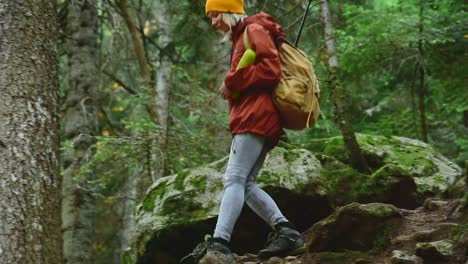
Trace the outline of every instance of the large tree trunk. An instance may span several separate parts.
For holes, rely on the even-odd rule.
[[[160,53],[158,66],[156,76],[156,104],[159,124],[161,131],[158,144],[160,151],[158,166],[155,171],[156,172],[154,178],[156,179],[164,176],[166,170],[167,172],[168,157],[167,152],[168,140],[170,96],[171,74],[172,63],[169,56],[167,48],[171,41],[171,20],[168,8],[167,6],[168,2],[164,0],[159,0],[157,3],[158,7],[157,11],[159,34],[159,46],[163,48],[163,49]]]
[[[64,262],[73,264],[78,263],[93,263],[93,245],[95,238],[96,207],[94,195],[88,186],[88,182],[95,178],[94,173],[87,171],[77,176],[81,169],[93,154],[92,147],[95,142],[95,137],[98,132],[98,101],[98,82],[96,65],[97,51],[97,23],[96,0],[71,1],[68,8],[67,31],[68,41],[67,45],[68,57],[68,91],[65,106],[66,111],[62,122],[64,139],[73,142],[73,151],[64,157],[63,210]]]
[[[22,263],[29,264],[62,263],[62,243],[60,209],[60,201],[61,179],[59,173],[58,85],[57,56],[57,26],[55,1],[44,0],[22,1],[0,0],[0,151],[0,263]]]
[[[328,2],[327,0],[323,0],[321,6],[321,14],[324,25],[327,50],[329,57],[328,61],[331,77],[331,81],[330,85],[332,101],[335,106],[337,117],[337,122],[343,136],[344,143],[348,153],[351,165],[356,169],[362,172],[366,172],[369,170],[366,162],[362,154],[353,129],[352,126],[352,120],[350,111],[351,97],[342,86],[339,77],[339,65],[338,58],[336,51],[334,33]]]

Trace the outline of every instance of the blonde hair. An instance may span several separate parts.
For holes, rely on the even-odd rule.
[[[247,18],[247,15],[243,14],[233,13],[222,13],[222,18],[223,22],[229,26],[229,31],[225,33],[225,37],[224,35],[223,41],[227,41],[230,40],[232,33],[232,27],[233,27],[242,22]]]

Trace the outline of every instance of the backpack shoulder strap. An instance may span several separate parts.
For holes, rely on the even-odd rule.
[[[244,31],[243,38],[243,43],[245,48],[247,49],[251,49],[250,40],[249,41],[248,31],[248,27],[247,25]]]
[[[290,43],[287,38],[283,37],[277,37],[273,35],[272,36],[273,40],[276,48],[280,47],[282,43],[286,42],[287,43],[292,46],[295,47],[294,44]],[[243,36],[243,43],[245,48],[247,49],[251,49],[250,40],[248,34],[248,25],[247,25],[244,31]]]

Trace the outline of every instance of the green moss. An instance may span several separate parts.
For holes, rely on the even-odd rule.
[[[165,200],[160,213],[162,215],[174,215],[174,218],[170,220],[178,223],[189,222],[192,220],[198,219],[206,214],[207,210],[202,204],[197,202],[189,198],[193,196],[184,192],[184,194],[177,195],[169,198]]]
[[[193,197],[196,195],[191,195],[188,193],[183,193],[167,198],[163,203],[162,210],[163,211],[159,213],[163,215],[175,213],[180,214],[191,214],[203,206],[185,197]],[[160,180],[164,182],[162,182],[154,189],[148,194],[144,198],[142,202],[142,206],[143,210],[148,211],[153,211],[155,206],[155,201],[160,198],[166,193],[168,185],[165,183],[169,180]],[[204,192],[206,188],[207,180],[207,176],[194,177],[190,179],[190,183],[194,188],[193,192]],[[184,189],[184,181],[188,174],[188,171],[184,171],[175,176],[174,184],[174,188],[180,190]]]
[[[437,171],[437,166],[426,156],[435,154],[434,150],[428,146],[424,145],[414,145],[410,143],[402,143],[400,139],[392,137],[375,136],[365,135],[359,135],[360,143],[362,142],[362,150],[368,155],[373,155],[371,149],[375,149],[375,146],[379,146],[387,151],[382,165],[397,162],[400,167],[408,171],[414,171],[421,175],[430,175]]]
[[[346,150],[344,146],[342,137],[331,137],[333,138],[320,139],[316,139],[312,140],[303,146],[307,150],[317,153],[322,153],[335,158],[342,162],[347,162],[348,158]]]
[[[337,145],[337,143],[340,139],[342,137],[331,137],[333,138],[313,139],[308,142],[308,143],[303,146],[304,148],[309,150],[313,152],[323,153],[327,152],[325,150],[326,146],[333,145]]]
[[[439,176],[434,176],[436,177],[418,178],[414,178],[417,183],[417,189],[419,193],[427,193],[431,194],[435,193],[439,193],[444,190],[449,184],[447,181]]]
[[[438,175],[434,177],[434,181],[437,185],[441,185],[445,186],[449,185],[449,183],[446,179],[439,175]]]
[[[407,175],[410,173],[401,167],[397,165],[391,164],[386,164],[375,172],[373,174],[371,177],[374,181],[378,181],[380,179],[385,179],[389,176],[394,175]]]
[[[460,225],[455,227],[451,230],[450,235],[450,239],[457,241],[458,241],[462,240],[464,236],[468,233],[468,224],[462,224]]]
[[[184,182],[185,178],[189,175],[190,171],[188,170],[184,170],[180,172],[175,176],[174,187],[175,189],[179,190],[183,190],[184,188]]]
[[[210,182],[210,187],[208,191],[211,193],[215,193],[219,191],[223,190],[224,186],[223,187],[223,183],[221,179],[217,180],[213,181],[215,182]]]
[[[360,193],[369,195],[380,194],[384,191],[388,180],[394,179],[388,176],[402,175],[415,178],[418,193],[440,193],[446,189],[449,184],[449,180],[444,175],[436,176],[439,171],[439,167],[436,160],[439,159],[439,154],[430,146],[421,142],[409,139],[395,137],[391,137],[357,134],[358,141],[365,157],[372,169],[377,170],[375,174],[369,179],[353,177],[354,173],[350,173],[347,169],[334,169],[329,166],[324,173],[331,181],[328,186],[332,193],[335,188],[340,187],[346,190],[342,192],[345,196],[341,200],[348,201],[354,197],[358,197]],[[349,164],[341,136],[332,138],[313,140],[304,147],[312,151],[319,152],[324,156],[328,156],[338,160],[345,164]],[[324,165],[324,159],[320,160]],[[353,183],[352,180],[358,180]],[[331,165],[336,166],[336,163]]]
[[[167,191],[166,184],[168,180],[164,179],[161,179],[159,185],[155,188],[148,194],[144,196],[142,203],[141,201],[142,206],[142,210],[150,212],[154,210],[155,205],[155,200],[162,197],[166,192]]]
[[[289,163],[290,163],[298,159],[299,159],[300,155],[298,152],[294,151],[284,151],[283,153],[283,157],[286,162]]]
[[[358,141],[365,157],[373,161],[376,160],[378,164],[373,164],[378,168],[384,165],[397,162],[399,166],[408,171],[414,171],[421,175],[430,175],[437,171],[437,167],[431,160],[427,158],[427,155],[435,155],[435,153],[430,147],[423,145],[411,145],[411,143],[403,143],[397,138],[371,135],[357,134]],[[304,148],[314,152],[322,153],[326,155],[331,156],[340,161],[348,164],[348,159],[346,150],[343,142],[342,137],[331,137],[333,138],[311,140],[308,144],[304,145]],[[377,157],[376,151],[383,151],[382,156],[383,160]],[[380,146],[380,150],[376,149],[376,146]]]
[[[391,164],[386,164],[371,175],[369,179],[369,184],[368,184],[370,192],[375,196],[381,194],[388,189],[388,185],[392,180],[394,176],[401,176],[410,177],[411,173],[397,165]]]
[[[224,170],[227,164],[228,160],[228,158],[224,158],[224,159],[218,161],[214,163],[213,163],[211,167],[218,171],[220,171],[220,172]]]
[[[382,227],[374,240],[372,249],[368,252],[372,255],[376,255],[382,252],[382,251],[386,249],[390,242],[390,235],[392,231],[392,229],[390,225],[384,225],[386,226]]]
[[[204,175],[200,175],[202,176],[193,177],[189,180],[189,184],[193,186],[198,192],[204,192],[206,189],[207,184],[207,180],[208,176]]]
[[[266,185],[279,185],[279,182],[278,182],[281,177],[281,175],[280,174],[276,172],[272,172],[267,170],[263,170],[261,174],[261,177],[258,178],[257,182]]]
[[[326,179],[325,189],[326,188],[329,194],[333,199],[339,205],[347,204],[357,200],[361,196],[369,192],[368,185],[368,176],[360,173],[352,169],[352,168],[341,163],[333,162],[331,163],[327,162],[322,165],[321,175]]]
[[[135,253],[131,250],[127,250],[122,254],[121,261],[124,264],[135,264],[137,262],[136,259]]]
[[[410,146],[403,151],[395,150],[393,152],[396,157],[389,157],[383,160],[387,163],[396,161],[403,168],[407,169],[407,170],[416,172],[421,175],[430,175],[434,173],[438,170],[437,166],[431,160],[426,157],[427,153],[428,152],[421,149],[417,149]]]
[[[142,202],[142,209],[149,212],[153,210],[155,205],[154,204],[155,200],[158,195],[156,192],[156,191],[153,190],[151,193],[145,196]]]

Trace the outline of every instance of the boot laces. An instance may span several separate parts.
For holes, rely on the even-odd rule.
[[[274,231],[269,233],[267,237],[267,242],[265,243],[265,247],[280,245],[281,243],[280,241],[284,240],[289,241],[288,243],[296,241],[294,239],[290,237],[286,234],[283,234],[280,230],[276,230]]]
[[[191,253],[183,258],[182,259],[179,263],[183,263],[189,259],[194,259],[198,261],[200,259],[205,255],[209,246],[209,242],[211,238],[211,236],[209,235],[205,235],[204,241],[198,244]]]

